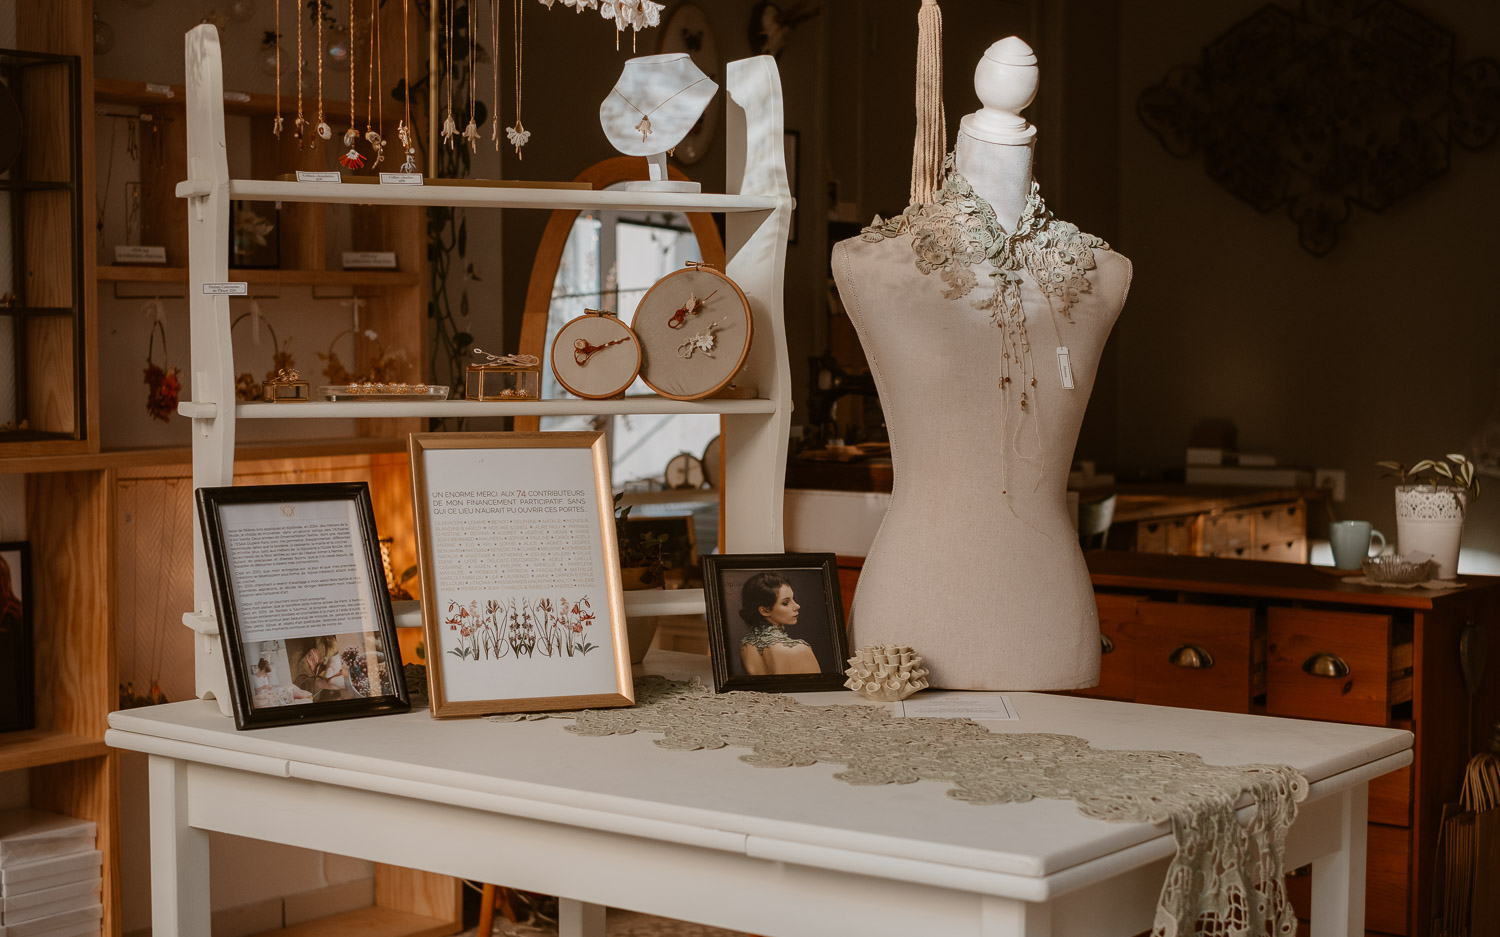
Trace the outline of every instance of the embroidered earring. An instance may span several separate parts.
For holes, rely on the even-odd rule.
[[[476,152],[479,133],[475,118],[476,109],[475,105],[476,55],[475,26],[474,8],[478,0],[468,0],[468,42],[469,94],[468,98],[470,117],[462,136],[471,146],[471,153]]]
[[[315,14],[317,18],[317,44],[318,54],[317,85],[318,89],[317,106],[317,121],[315,127],[315,132],[320,139],[326,141],[332,138],[332,131],[324,117],[324,113],[323,56],[323,35],[324,15],[320,4],[316,9]]]
[[[297,115],[295,119],[293,137],[300,141],[304,140],[309,127],[304,115],[303,74],[305,67],[305,61],[303,47],[303,17],[299,9],[296,17],[297,27],[297,60],[296,64],[297,82]]]
[[[383,94],[379,97],[380,121],[372,126],[372,118],[375,108],[373,89],[378,85],[383,88],[383,70],[380,66],[381,48],[379,37],[380,22],[378,14],[379,0],[370,0],[371,20],[369,36],[369,74],[367,84],[367,114],[365,138],[372,150],[374,157],[370,165],[372,169],[380,164],[384,158],[385,140],[378,131],[377,127],[383,127]],[[353,110],[353,105],[351,100],[351,118]]]
[[[630,341],[629,336],[610,341],[600,345],[593,345],[583,338],[575,339],[574,344],[574,360],[580,367],[586,366],[590,358],[607,348]]]
[[[500,60],[498,19],[497,8],[498,0],[490,0],[489,6],[491,22],[491,28],[492,48],[494,56],[492,75],[493,88],[492,93],[492,104],[495,112],[491,115],[492,131],[492,138],[496,153],[500,153],[500,129],[501,121],[499,111],[500,106],[499,91]]]
[[[522,149],[529,141],[531,133],[525,129],[522,120],[523,38],[524,19],[523,8],[523,0],[514,0],[514,46],[516,105],[516,117],[514,125],[507,127],[507,136],[510,143],[515,149],[518,158],[524,158]]]
[[[343,136],[343,145],[349,150],[337,160],[343,166],[351,171],[363,168],[367,159],[355,149],[354,145],[360,138],[360,133],[355,127],[356,117],[356,81],[355,56],[356,46],[354,34],[354,1],[350,0],[349,13],[350,30],[349,35],[349,94],[350,107],[349,126]]]
[[[684,327],[687,316],[700,314],[705,305],[719,290],[715,289],[704,298],[698,299],[695,294],[690,293],[686,303],[675,311],[669,319],[667,324],[670,329],[680,329]]]
[[[446,100],[446,113],[443,123],[441,134],[444,143],[453,149],[453,138],[459,133],[452,113],[453,91],[453,64],[454,60],[453,37],[453,13],[452,0],[447,0],[446,9]]]
[[[398,139],[405,154],[406,158],[399,168],[401,173],[414,173],[419,172],[416,161],[415,138],[411,120],[410,103],[411,90],[409,60],[409,25],[410,21],[409,10],[410,0],[403,0],[403,93],[405,104],[404,119],[398,122]]]
[[[279,140],[283,130],[283,119],[281,113],[281,73],[280,16],[281,0],[274,0],[275,8],[275,30],[274,34],[275,56],[275,105],[276,111],[272,127],[274,137]]]
[[[709,358],[715,357],[713,353],[716,346],[716,331],[726,325],[725,320],[717,320],[709,325],[689,339],[680,344],[677,350],[679,357],[690,360],[698,351],[702,351]]]

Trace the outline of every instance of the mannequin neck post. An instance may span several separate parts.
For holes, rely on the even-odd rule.
[[[1007,232],[1011,231],[1024,208],[1030,193],[1035,140],[1017,144],[992,143],[977,139],[960,129],[955,143],[955,168],[970,184],[976,193],[991,205],[1001,225]]]

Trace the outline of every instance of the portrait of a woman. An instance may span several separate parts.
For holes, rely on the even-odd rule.
[[[788,632],[796,630],[800,608],[791,585],[780,573],[765,570],[748,578],[741,591],[740,615],[749,630],[740,643],[740,657],[747,674],[752,676],[821,673],[821,668],[811,645],[805,640],[793,636]]]

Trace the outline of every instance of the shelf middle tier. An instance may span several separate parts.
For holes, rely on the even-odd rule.
[[[768,399],[714,399],[682,401],[652,396],[638,396],[615,400],[549,399],[513,402],[456,400],[434,402],[422,401],[365,402],[361,401],[313,401],[301,403],[244,403],[235,405],[237,419],[324,419],[519,416],[545,416],[653,414],[771,414],[776,412],[776,402]],[[178,409],[185,416],[210,417],[215,405],[183,402]]]
[[[229,181],[229,196],[232,200],[505,208],[648,211],[725,212],[772,211],[780,202],[773,196],[751,196],[708,193],[665,193],[609,190],[597,191],[518,186],[500,187],[453,185],[390,185],[298,182],[233,179]],[[179,183],[176,195],[186,198],[208,196],[212,184],[202,180],[189,180]]]

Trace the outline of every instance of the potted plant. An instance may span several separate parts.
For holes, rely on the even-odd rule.
[[[664,582],[665,559],[662,550],[669,539],[666,533],[655,534],[630,531],[627,523],[631,508],[620,504],[624,494],[615,494],[614,499],[616,532],[623,590],[627,591],[660,588]],[[636,616],[627,618],[631,663],[641,663],[651,644],[658,624],[658,616]]]
[[[1376,463],[1399,481],[1395,490],[1399,545],[1403,554],[1426,553],[1435,561],[1437,579],[1455,579],[1463,525],[1468,504],[1479,496],[1480,486],[1472,462],[1462,455],[1449,453],[1444,459],[1425,459],[1408,468],[1404,463],[1385,461]]]

